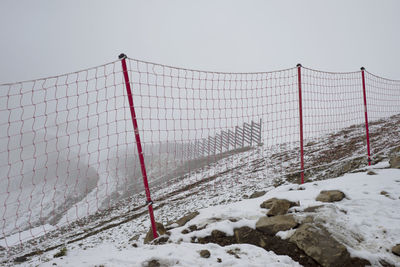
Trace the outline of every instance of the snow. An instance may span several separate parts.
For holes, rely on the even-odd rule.
[[[400,242],[400,169],[387,169],[388,163],[384,162],[364,169],[362,172],[347,174],[341,177],[299,185],[289,184],[272,189],[263,196],[255,199],[248,199],[237,202],[200,209],[198,215],[184,226],[172,229],[170,239],[171,243],[163,245],[145,245],[139,241],[136,248],[132,246],[133,242],[112,242],[106,241],[99,244],[94,244],[84,249],[76,244],[67,245],[67,256],[60,258],[52,258],[57,251],[51,251],[30,260],[26,265],[52,266],[54,262],[59,266],[93,266],[97,265],[112,266],[141,266],[147,262],[154,259],[167,266],[301,266],[286,256],[279,256],[273,253],[251,245],[241,244],[222,247],[215,244],[196,244],[190,242],[192,236],[200,237],[209,235],[215,228],[232,236],[234,228],[245,226],[255,228],[255,224],[260,217],[265,216],[267,210],[259,208],[262,202],[273,197],[299,202],[300,206],[291,208],[289,212],[293,213],[299,221],[311,214],[315,215],[314,221],[325,226],[333,236],[347,247],[352,256],[357,256],[369,260],[373,266],[379,266],[382,259],[398,267],[400,258],[391,253],[391,248]],[[346,196],[342,201],[331,203],[324,203],[314,200],[321,190],[342,190]],[[194,224],[205,229],[182,235],[182,230]],[[306,207],[325,205],[314,213],[303,213]],[[211,257],[207,259],[200,257],[199,250],[208,249],[211,253]],[[284,239],[289,237],[295,230],[290,230],[276,234]],[[113,228],[109,234],[116,236],[123,235],[121,228]],[[238,258],[226,252],[232,249],[237,252]],[[373,170],[377,175],[367,175],[368,170]],[[217,263],[217,258],[222,259],[221,263]]]
[[[37,237],[43,235],[44,232],[54,230],[57,228],[48,224],[46,224],[41,226],[33,228],[30,229],[22,232],[17,233],[7,237],[7,239],[1,239],[0,242],[0,246],[6,247],[7,246],[12,246],[17,245],[24,241],[24,242]]]
[[[70,252],[67,257],[52,260],[41,265],[42,266],[51,266],[55,263],[59,266],[96,266],[103,265],[108,267],[119,266],[140,266],[152,260],[157,260],[163,266],[255,266],[264,266],[268,265],[275,266],[302,266],[292,261],[288,256],[278,256],[271,252],[267,252],[260,248],[249,245],[234,245],[223,247],[213,244],[203,245],[187,243],[181,244],[170,244],[159,246],[145,246],[137,248],[129,247],[121,250],[116,248],[111,244],[105,244],[95,248],[84,251],[75,250]],[[199,252],[207,248],[210,252],[210,258],[201,258]],[[237,251],[238,258],[226,252],[230,250]],[[220,264],[218,258],[222,260]]]

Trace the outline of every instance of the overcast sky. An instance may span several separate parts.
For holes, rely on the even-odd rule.
[[[71,72],[116,60],[119,53],[124,52],[130,57],[175,66],[205,70],[237,72],[268,71],[291,67],[299,63],[308,67],[330,71],[356,71],[363,65],[371,72],[391,79],[400,79],[400,0],[394,0],[344,0],[324,1],[320,0],[262,1],[203,0],[199,1],[179,0],[148,1],[93,0],[89,1],[77,0],[60,1],[54,0],[0,0],[0,83],[20,81]]]

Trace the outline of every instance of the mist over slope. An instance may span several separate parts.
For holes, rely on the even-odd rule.
[[[283,143],[272,147],[261,146],[256,148],[220,159],[209,159],[209,165],[197,168],[189,169],[187,173],[152,186],[152,192],[156,219],[165,223],[176,220],[183,214],[205,207],[235,202],[246,198],[256,191],[267,191],[281,184],[299,183],[299,151],[296,145]],[[30,237],[20,246],[16,246],[7,251],[1,252],[3,257],[18,255],[32,251],[51,249],[66,243],[88,243],[94,245],[101,243],[105,240],[120,243],[128,242],[131,236],[141,235],[146,231],[149,225],[146,206],[144,202],[144,192],[124,196],[106,209],[99,211],[65,225],[65,215],[59,222],[54,230],[47,231],[47,235],[34,238]],[[306,164],[306,181],[322,180],[339,176],[345,173],[354,171],[367,166],[366,151],[364,144],[363,125],[355,125],[327,135],[307,141],[305,146]],[[371,126],[371,140],[376,152],[373,159],[373,164],[382,161],[391,153],[392,147],[398,146],[400,138],[400,116],[396,115],[384,120],[374,122]],[[85,207],[85,203],[95,200],[95,194],[98,189],[94,189],[67,212],[75,213],[79,205]],[[19,244],[19,235],[7,237],[8,245]],[[180,167],[171,163],[170,167],[185,168],[184,164]],[[0,245],[4,246],[4,238]],[[113,233],[116,228],[118,234]]]

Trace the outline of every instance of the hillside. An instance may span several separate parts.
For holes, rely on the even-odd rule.
[[[332,236],[346,247],[351,256],[368,260],[374,266],[399,266],[400,258],[391,252],[392,247],[400,242],[400,232],[397,226],[400,220],[398,209],[400,202],[400,170],[390,169],[388,162],[382,162],[364,171],[328,180],[308,183],[301,186],[292,184],[280,186],[271,190],[261,197],[212,207],[199,210],[199,214],[182,226],[171,229],[168,243],[158,245],[145,245],[139,240],[122,241],[125,234],[123,229],[118,228],[109,233],[109,238],[100,242],[89,239],[67,246],[67,256],[52,258],[59,250],[48,252],[31,260],[28,264],[47,266],[164,266],[301,266],[289,257],[275,254],[276,247],[267,252],[260,247],[228,241],[230,236],[234,235],[234,229],[256,228],[256,222],[265,215],[267,210],[259,207],[262,202],[274,197],[287,199],[291,201],[299,202],[299,206],[290,209],[289,213],[294,214],[297,221],[302,222],[312,217],[315,223],[321,224],[330,232]],[[341,190],[346,196],[344,200],[333,203],[325,203],[314,200],[321,190]],[[226,233],[228,243],[219,245],[201,241],[208,236],[212,236],[219,232]],[[293,229],[276,233],[285,241],[293,235]],[[203,256],[205,249],[211,254],[208,258]],[[303,266],[318,266],[320,265],[311,263]],[[100,236],[96,237],[97,241],[104,239]],[[214,242],[225,240],[216,238]]]
[[[201,215],[211,211],[211,217],[215,217],[225,209],[242,209],[254,212],[247,226],[254,226],[256,219],[266,213],[259,210],[258,205],[270,196],[299,187],[298,148],[292,144],[281,144],[274,147],[263,146],[223,158],[216,162],[210,161],[210,165],[194,169],[185,175],[174,178],[152,189],[156,219],[165,225],[175,221],[183,215],[206,207],[215,206],[199,212]],[[104,258],[103,263],[93,260],[90,264],[106,264],[114,257],[122,257],[119,250],[132,256],[136,253],[149,257],[158,247],[141,245],[149,224],[146,206],[142,204],[144,198],[142,193],[122,200],[111,208],[65,226],[61,226],[44,236],[30,240],[21,246],[15,246],[8,252],[26,263],[42,263],[66,244],[70,262],[91,256],[85,255],[85,251],[91,251],[95,254],[105,247],[114,252]],[[377,176],[365,176],[366,164],[365,150],[362,125],[356,125],[334,133],[307,141],[305,150],[306,162],[306,188],[311,188],[316,183],[321,190],[334,185],[346,192],[346,175],[339,179],[340,185],[332,180],[320,181],[340,176],[349,172],[360,172],[353,183],[355,191],[360,179],[382,178],[387,173],[383,171]],[[374,164],[387,161],[389,155],[400,139],[400,115],[385,120],[377,121],[371,124],[371,142],[374,148]],[[193,258],[185,263],[181,257],[182,266],[205,264],[197,261],[195,250],[202,246],[184,242],[178,245],[178,233],[175,240],[158,253],[174,254],[178,247],[183,251],[190,250]],[[290,259],[274,255],[247,245],[240,245],[240,250],[246,252],[248,256],[247,261],[257,266],[257,259],[262,251],[271,262],[278,261],[291,267],[294,263]],[[398,173],[394,172],[390,181],[394,191],[388,191],[384,183],[367,185],[369,194],[373,195],[382,191],[390,192],[390,196],[398,194],[395,188]],[[255,200],[245,200],[258,191],[268,192],[251,208],[243,208],[244,203],[254,203]],[[298,199],[302,208],[306,208],[315,194],[304,189],[305,195]],[[217,255],[225,255],[224,249],[214,245],[204,245],[216,251]],[[389,254],[381,256],[389,262],[395,262]],[[137,250],[129,248],[134,242],[139,246]],[[379,169],[385,167],[384,162],[373,167]],[[246,218],[247,214],[242,214],[238,218]],[[1,253],[3,258],[6,253],[3,249]],[[395,238],[399,234],[393,230]],[[15,241],[19,241],[19,236],[15,236]],[[376,231],[372,228],[365,231]],[[386,204],[379,202],[377,206]],[[377,260],[370,258],[371,262]],[[142,257],[142,262],[147,260]],[[367,253],[373,253],[373,249]]]

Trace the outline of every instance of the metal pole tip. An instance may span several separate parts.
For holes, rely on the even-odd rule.
[[[299,63],[295,66],[297,67],[301,67],[303,66]]]
[[[121,53],[118,58],[120,59],[124,59],[128,57],[123,53]]]
[[[363,71],[366,69],[363,67],[359,68]]]

